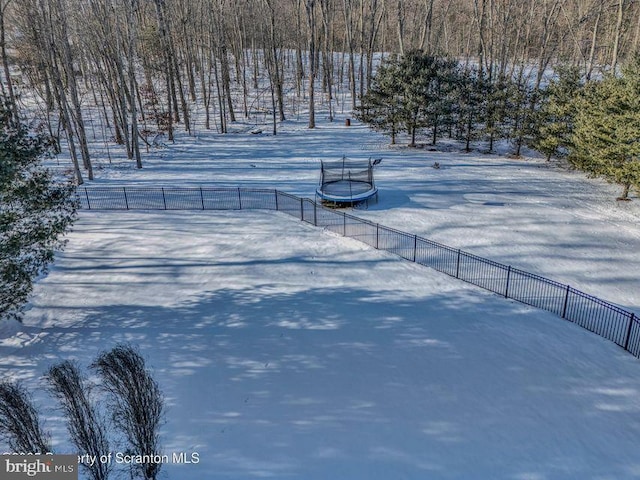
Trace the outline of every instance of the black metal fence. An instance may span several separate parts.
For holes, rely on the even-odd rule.
[[[334,209],[327,208],[309,199],[299,197],[276,190],[241,188],[208,188],[91,187],[77,189],[81,208],[97,210],[221,210],[262,209],[281,211],[306,222],[344,236],[356,239],[377,249],[384,250],[421,265],[427,266],[456,278],[525,304],[546,310],[614,342],[640,359],[640,320],[635,314],[608,302],[552,280],[505,265],[414,235],[377,224]]]

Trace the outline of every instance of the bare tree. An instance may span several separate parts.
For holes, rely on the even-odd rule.
[[[624,12],[625,0],[617,0],[617,12],[615,28],[614,33],[612,52],[611,64],[611,68],[614,72],[618,63],[619,49],[621,40],[623,20],[624,20]]]
[[[433,22],[434,0],[423,0],[424,3],[423,8],[425,13],[424,17],[424,21],[423,28],[421,33],[420,48],[424,49],[428,53],[432,53],[433,49],[432,37],[433,33]]]
[[[74,123],[68,128],[75,128],[85,169],[86,169],[89,180],[93,180],[94,176],[88,145],[78,87],[75,67],[71,51],[66,10],[61,0],[52,0],[51,18],[52,22],[50,26],[56,42],[61,46],[61,50],[58,54],[60,63],[65,77],[65,84],[73,111],[72,119]]]
[[[315,6],[317,0],[305,0],[305,6],[307,15],[308,29],[308,94],[309,116],[308,128],[312,129],[316,127],[315,120],[315,80],[317,73],[316,50],[317,41],[316,40],[317,32]]]
[[[272,103],[274,123],[273,124],[273,133],[276,134],[276,107],[278,111],[279,122],[286,120],[284,109],[283,86],[283,75],[281,71],[282,59],[280,54],[281,50],[276,28],[276,13],[273,0],[262,0],[267,11],[268,31],[268,35],[265,41],[265,58],[270,79],[271,92],[273,99]]]
[[[349,65],[348,72],[349,84],[351,95],[352,109],[356,109],[357,93],[356,95],[355,48],[354,29],[353,0],[342,0],[344,17],[346,43],[348,50],[348,57]]]
[[[53,395],[57,398],[61,409],[67,421],[67,427],[71,440],[79,451],[97,457],[110,451],[106,426],[97,409],[95,404],[91,401],[89,388],[77,365],[69,361],[65,361],[57,365],[52,366],[47,373],[47,378],[50,384]],[[81,464],[92,480],[107,480],[112,466],[108,463],[96,462],[92,464]]]
[[[399,51],[400,54],[403,55],[405,51],[405,38],[406,34],[405,27],[405,6],[403,0],[397,0],[397,32]]]
[[[169,35],[165,18],[165,13],[164,0],[154,0],[160,43],[160,47],[162,54],[164,79],[166,84],[167,96],[168,120],[168,140],[174,141],[173,122],[175,113],[175,121],[179,121],[179,116],[178,112],[177,99],[175,93],[175,88],[173,72],[173,67],[174,63],[168,37]]]
[[[127,52],[130,108],[131,116],[131,156],[135,159],[137,168],[142,168],[142,164],[139,143],[139,136],[137,115],[136,98],[135,94],[138,89],[135,72],[136,66],[136,58],[135,54],[136,46],[136,28],[134,24],[134,20],[138,7],[138,0],[125,0],[126,5],[125,9],[128,21],[126,30],[127,42]]]
[[[50,438],[43,430],[38,413],[27,390],[21,384],[4,381],[0,383],[0,440],[4,441],[13,452],[44,453],[52,452]]]
[[[147,369],[143,358],[138,351],[129,345],[123,344],[117,346],[110,351],[100,355],[92,365],[102,378],[103,382],[102,386],[110,395],[110,407],[115,424],[123,431],[132,451],[147,455],[154,455],[159,453],[159,428],[163,417],[164,407],[164,402],[162,394],[157,384]],[[160,472],[161,464],[150,462],[134,466],[145,480],[155,480]]]

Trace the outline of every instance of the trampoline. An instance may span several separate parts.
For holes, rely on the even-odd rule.
[[[368,203],[370,199],[377,200],[378,191],[374,181],[373,167],[380,163],[381,159],[353,160],[344,157],[338,161],[321,161],[321,173],[319,186],[316,190],[316,196],[320,198],[322,202],[339,206],[355,205],[364,202]]]

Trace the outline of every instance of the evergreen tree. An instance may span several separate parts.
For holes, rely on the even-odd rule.
[[[534,114],[536,107],[537,99],[537,95],[529,81],[529,77],[522,75],[522,69],[516,81],[510,82],[508,91],[507,110],[507,116],[506,121],[509,123],[511,140],[515,148],[514,155],[520,156],[522,147],[525,141],[534,131]]]
[[[30,134],[24,125],[17,124],[12,120],[11,109],[3,103],[0,107],[0,319],[9,318],[18,319],[32,289],[34,278],[47,271],[47,267],[54,257],[54,252],[65,244],[62,237],[75,219],[77,206],[73,186],[69,181],[56,180],[49,171],[42,166],[41,159],[49,151],[50,143],[45,137]]]
[[[457,120],[457,127],[458,133],[457,137],[465,142],[465,151],[469,152],[471,148],[471,142],[477,139],[479,135],[478,120],[482,116],[483,95],[481,90],[482,84],[479,76],[480,74],[477,67],[468,67],[460,71],[458,78],[457,99],[455,106],[455,113]]]
[[[459,82],[460,73],[457,61],[436,57],[427,57],[429,64],[428,72],[429,74],[429,86],[423,107],[423,112],[425,120],[423,124],[432,130],[432,144],[435,145],[443,127],[447,127],[453,123],[453,119],[457,97],[457,89]]]
[[[583,98],[579,101],[572,141],[572,149],[569,159],[575,166],[593,175],[602,176],[613,182],[620,184],[624,188],[619,200],[627,200],[631,187],[640,191],[640,57],[622,70],[622,76],[617,77],[612,74],[605,77],[602,81],[589,84],[585,87]]]
[[[398,66],[397,61],[389,60],[381,65],[372,81],[371,88],[360,99],[360,104],[356,109],[354,113],[357,119],[367,124],[376,131],[380,131],[391,135],[391,145],[396,144],[396,136],[403,122],[403,100],[399,83]]]
[[[410,137],[410,146],[415,146],[417,132],[423,128],[432,128],[434,144],[441,128],[453,122],[454,106],[457,100],[454,94],[458,81],[457,62],[424,54],[421,50],[412,50],[397,60],[389,61],[380,68],[373,79],[372,88],[360,98],[360,105],[356,111],[356,117],[374,128],[391,134],[392,145],[400,128],[404,129]]]
[[[578,95],[582,88],[581,77],[579,69],[575,67],[560,68],[557,71],[557,77],[550,82],[546,89],[541,91],[541,105],[535,116],[534,136],[532,142],[532,147],[543,153],[548,160],[553,156],[566,155],[571,147],[572,134],[577,111],[576,107]]]
[[[502,74],[498,78],[489,77],[481,79],[482,90],[485,100],[482,110],[483,114],[484,133],[488,139],[488,151],[493,152],[495,141],[508,136],[507,120],[508,116],[511,85],[511,80]]]
[[[410,141],[409,146],[416,146],[416,139],[417,131],[427,125],[425,121],[425,117],[424,113],[426,105],[433,100],[433,94],[431,83],[434,77],[432,66],[431,57],[424,55],[420,50],[412,50],[403,55],[400,60],[397,72],[400,84],[403,91],[403,103],[402,108],[404,124],[407,132],[410,136]]]
[[[404,121],[407,131],[411,137],[409,146],[415,146],[417,132],[424,128],[430,128],[432,132],[432,144],[436,143],[440,127],[449,123],[453,115],[455,99],[453,94],[458,80],[457,62],[440,57],[425,54],[419,50],[413,50],[408,52],[401,58],[398,71],[400,84],[403,86],[405,103],[403,110],[405,112]]]

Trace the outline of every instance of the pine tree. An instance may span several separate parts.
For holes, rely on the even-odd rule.
[[[372,82],[371,88],[360,99],[360,104],[354,112],[357,119],[367,124],[376,131],[380,131],[391,135],[391,145],[396,144],[396,137],[403,121],[403,100],[399,83],[398,66],[396,61],[389,60],[382,64]]]
[[[457,80],[457,62],[443,58],[425,54],[419,50],[413,50],[406,53],[400,60],[397,72],[400,77],[398,81],[404,91],[404,121],[407,131],[411,135],[410,146],[415,146],[417,132],[424,128],[430,128],[432,132],[432,143],[435,144],[438,136],[440,126],[449,122],[452,116],[454,99],[452,92],[454,91]]]
[[[521,154],[521,149],[526,139],[531,135],[534,130],[534,113],[536,108],[537,98],[537,93],[531,85],[527,76],[524,76],[522,70],[515,81],[510,82],[507,105],[507,121],[510,127],[511,133],[511,141],[514,146],[514,155],[518,158]]]
[[[640,57],[622,70],[622,76],[618,77],[611,74],[599,82],[594,82],[586,86],[584,95],[578,104],[575,129],[572,138],[573,143],[570,160],[577,167],[593,175],[601,176],[622,186],[624,190],[618,200],[627,200],[632,187],[640,191]]]
[[[41,159],[49,151],[51,143],[45,137],[31,134],[24,125],[14,123],[9,105],[1,104],[0,109],[0,319],[12,318],[18,319],[32,289],[35,277],[46,272],[48,264],[53,261],[55,251],[63,247],[64,242],[62,237],[75,219],[77,206],[73,186],[70,181],[57,180],[41,163]]]
[[[447,59],[438,57],[426,57],[428,65],[427,71],[428,87],[425,92],[423,105],[424,125],[432,130],[432,144],[435,145],[443,127],[446,127],[453,123],[453,118],[455,106],[457,100],[456,91],[459,81],[460,74],[457,61]]]
[[[570,148],[575,119],[577,114],[576,101],[583,86],[581,80],[579,69],[572,67],[563,68],[559,67],[557,71],[557,75],[541,93],[541,105],[535,116],[535,126],[532,147],[544,154],[549,161],[552,156],[563,156],[567,154]]]
[[[482,83],[480,77],[480,73],[477,67],[467,67],[461,71],[458,77],[457,96],[457,100],[455,104],[455,114],[458,124],[457,129],[458,133],[457,137],[465,142],[465,151],[469,152],[471,148],[471,142],[477,139],[479,135],[479,128],[478,121],[482,114],[483,97],[482,90]]]
[[[509,103],[512,80],[504,75],[499,75],[497,78],[489,76],[482,79],[482,90],[485,97],[485,101],[482,109],[483,117],[484,133],[488,140],[488,151],[493,153],[495,141],[507,137],[509,132],[507,121],[509,114]]]
[[[410,135],[410,146],[415,146],[418,130],[431,127],[434,145],[442,127],[453,123],[454,107],[457,101],[455,93],[459,81],[458,64],[454,61],[424,54],[421,50],[412,50],[397,60],[387,61],[378,71],[368,92],[360,98],[360,105],[356,111],[356,117],[373,128],[391,134],[392,144],[396,142],[396,135],[401,128]]]

